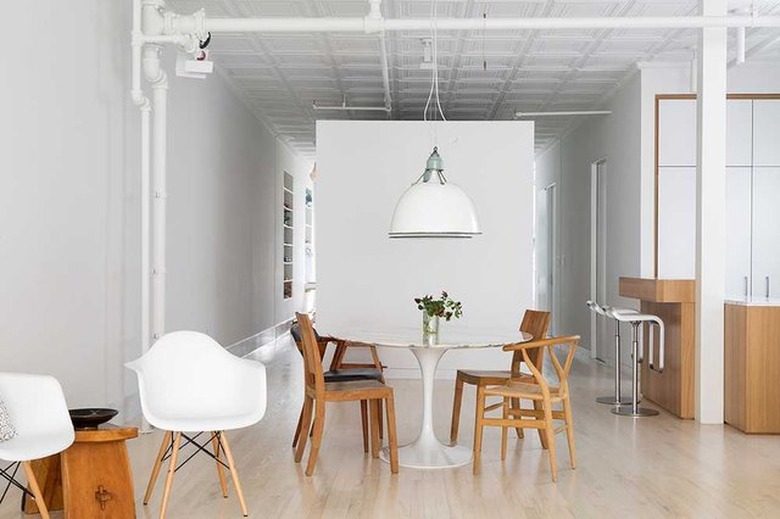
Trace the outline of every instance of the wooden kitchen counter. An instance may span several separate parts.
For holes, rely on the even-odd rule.
[[[693,420],[695,411],[695,286],[695,280],[674,280],[621,277],[619,281],[619,294],[624,297],[639,299],[641,312],[658,316],[663,320],[665,327],[665,368],[663,374],[650,370],[646,362],[641,365],[641,390],[642,396],[681,418]],[[654,345],[649,344],[650,334],[645,333],[642,347],[644,351],[644,358],[648,358],[649,347],[654,347],[657,359],[659,345],[658,334],[654,334]]]

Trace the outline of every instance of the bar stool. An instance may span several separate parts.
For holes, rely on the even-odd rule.
[[[638,366],[642,361],[640,354],[639,343],[638,339],[640,326],[647,322],[658,327],[660,336],[659,354],[660,358],[657,369],[654,362],[654,350],[651,337],[648,359],[650,369],[662,373],[664,369],[664,323],[659,317],[649,314],[620,312],[621,309],[609,308],[605,310],[606,315],[620,322],[629,322],[632,327],[632,397],[630,405],[621,405],[610,410],[613,414],[638,417],[659,415],[658,410],[639,407],[639,389]]]
[[[614,396],[609,396],[597,397],[595,402],[599,403],[616,406],[631,404],[631,400],[627,397],[621,397],[621,347],[620,322],[615,318],[615,333],[614,337],[615,353]],[[589,299],[586,304],[590,310],[599,316],[606,317],[610,317],[607,313],[607,309],[611,309],[611,307],[600,305]],[[618,310],[614,310],[623,313],[638,313],[633,310],[624,309]]]

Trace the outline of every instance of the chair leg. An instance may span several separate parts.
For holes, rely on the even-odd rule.
[[[481,456],[482,444],[483,422],[485,410],[485,388],[482,386],[477,386],[477,411],[475,417],[475,425],[473,455],[473,474],[476,475],[480,473]]]
[[[34,497],[35,502],[40,514],[43,519],[49,519],[49,513],[42,493],[36,478],[35,477],[30,461],[24,461],[22,464],[32,493]]]
[[[501,429],[502,438],[501,443],[501,459],[503,462],[506,458],[508,438],[508,426],[502,426]],[[505,420],[509,419],[509,398],[504,396],[502,407],[502,418]]]
[[[539,438],[541,445],[544,450],[548,450],[548,441],[543,429],[538,429]],[[538,411],[543,409],[542,402],[534,399],[533,404],[534,409]]]
[[[394,397],[392,394],[385,400],[385,409],[387,417],[388,438],[391,470],[391,474],[397,474],[399,470],[398,453],[398,447],[395,416],[394,405]]]
[[[166,431],[162,441],[153,468],[143,500],[143,504],[147,505],[151,498],[162,464],[162,459],[170,444],[171,440],[171,431]]]
[[[552,482],[557,482],[557,465],[555,447],[555,437],[554,424],[552,416],[551,402],[547,401],[543,403],[544,411],[545,419],[544,417],[546,427],[544,431],[547,439],[552,477]]]
[[[299,437],[298,444],[294,459],[296,463],[300,463],[302,459],[306,444],[309,436],[308,432],[311,425],[312,415],[313,399],[307,395],[304,400],[301,433]]]
[[[369,403],[371,422],[371,453],[373,458],[379,458],[380,443],[381,441],[379,435],[379,408],[376,399],[371,399]]]
[[[307,476],[311,476],[314,470],[323,435],[325,416],[325,401],[316,401],[315,416],[315,421],[313,429],[312,444],[310,450],[309,458],[307,468],[305,472]]]
[[[573,425],[573,420],[570,401],[568,397],[566,397],[563,402],[564,415],[566,428],[566,433],[569,450],[571,468],[576,469],[576,453],[574,436]]]
[[[164,519],[166,512],[167,505],[169,500],[173,481],[174,475],[176,469],[181,438],[181,432],[175,432],[174,441],[168,468],[163,497],[159,515],[159,519]]]
[[[378,429],[380,441],[384,439],[384,430],[383,407],[383,400],[376,400],[377,406]]]
[[[464,383],[459,375],[456,379],[453,401],[453,406],[451,422],[450,442],[454,445],[457,441],[459,429],[460,416]]]
[[[295,431],[293,440],[292,444],[292,448],[295,449],[299,440],[301,432],[302,427],[302,423],[304,410],[302,405]]]
[[[228,492],[226,479],[223,467],[221,463],[220,464],[221,454],[220,443],[218,438],[219,432],[214,430],[212,438],[212,446],[214,454],[217,459],[216,464],[220,485],[223,497],[226,498],[228,497]]]
[[[360,400],[361,417],[362,433],[363,445],[364,453],[368,453],[368,447],[369,449],[368,441],[369,433],[368,429],[367,402],[366,400]]]
[[[511,401],[511,406],[513,409],[517,409],[519,410],[521,408],[520,403],[520,399],[518,398],[513,398]],[[524,431],[522,427],[516,427],[515,430],[518,438],[520,439],[524,438]]]
[[[234,484],[236,489],[236,493],[239,499],[240,504],[243,516],[248,517],[248,512],[241,485],[237,469],[236,468],[233,456],[225,432],[221,430],[220,435],[220,441],[223,446]]]

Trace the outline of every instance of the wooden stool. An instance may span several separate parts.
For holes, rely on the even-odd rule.
[[[106,425],[96,430],[75,430],[75,443],[63,453],[33,462],[33,467],[36,477],[41,483],[44,498],[50,511],[63,509],[65,518],[77,519],[84,518],[135,518],[133,478],[125,441],[139,436],[137,428]],[[25,497],[23,507],[24,513],[33,514],[39,512],[32,498]]]

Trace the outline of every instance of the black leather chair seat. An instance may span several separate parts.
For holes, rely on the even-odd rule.
[[[359,380],[381,380],[382,374],[380,370],[375,368],[357,368],[353,369],[331,370],[324,373],[325,382],[339,382]]]

